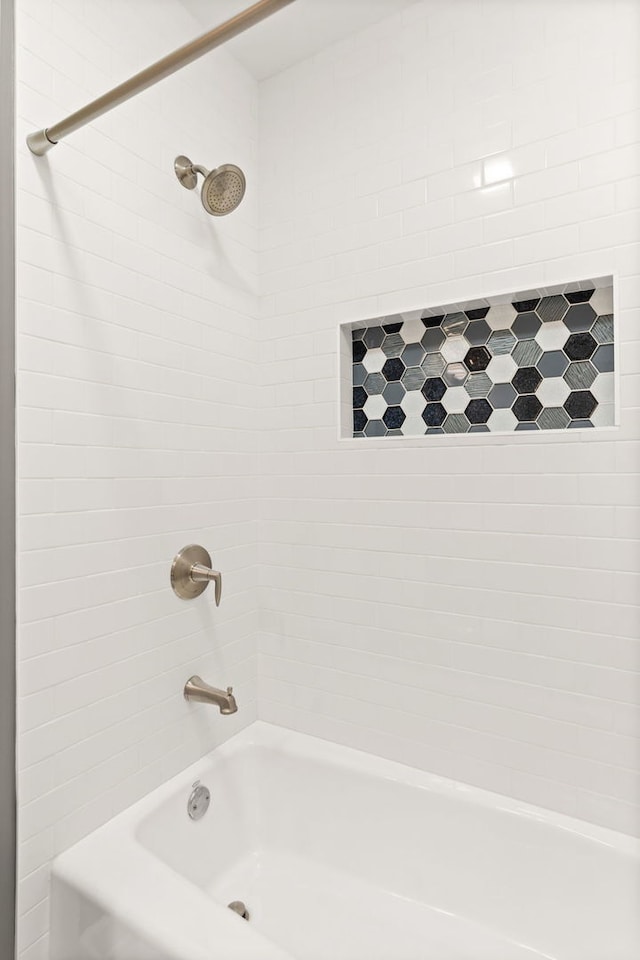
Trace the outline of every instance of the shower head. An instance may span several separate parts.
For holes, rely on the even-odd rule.
[[[204,178],[201,194],[202,203],[206,211],[213,216],[224,216],[235,210],[243,199],[246,187],[246,182],[242,169],[232,164],[225,164],[211,171],[199,165],[193,163],[186,157],[181,155],[174,161],[174,170],[179,181],[186,189],[194,189],[197,185],[197,174],[200,173]]]
[[[202,186],[201,197],[204,208],[210,214],[214,216],[223,216],[235,210],[243,199],[246,187],[246,181],[242,170],[234,164],[225,164],[208,173]]]

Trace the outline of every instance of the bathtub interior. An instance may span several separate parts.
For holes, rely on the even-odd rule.
[[[392,775],[372,775],[356,763],[357,752],[339,748],[331,759],[310,755],[303,747],[286,749],[249,741],[231,751],[216,753],[201,779],[212,790],[211,808],[201,821],[191,821],[186,814],[187,788],[175,793],[137,826],[136,840],[148,851],[221,905],[238,899],[248,903],[251,927],[296,957],[310,960],[399,957],[405,960],[422,957],[522,960],[533,956],[630,960],[640,949],[640,926],[636,918],[639,861],[621,850],[556,825],[510,803],[500,808],[478,801],[478,791],[405,782]]]

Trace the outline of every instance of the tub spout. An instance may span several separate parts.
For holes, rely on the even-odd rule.
[[[186,682],[184,689],[184,697],[188,701],[217,705],[222,715],[229,715],[237,712],[238,707],[233,692],[232,687],[228,687],[226,691],[215,688],[203,681],[201,677],[194,675]]]

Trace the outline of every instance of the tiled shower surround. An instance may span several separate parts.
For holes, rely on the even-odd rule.
[[[367,326],[352,330],[353,388],[353,437],[369,437],[549,430],[611,426],[614,422],[614,337],[612,284],[600,285],[580,283],[547,291],[535,291],[509,302],[481,302],[430,309],[376,319]]]
[[[41,160],[27,155],[22,135],[66,114],[203,30],[176,0],[150,19],[147,4],[67,0],[19,0],[20,129],[18,138],[19,554],[20,960],[48,960],[48,870],[52,857],[256,717],[616,829],[638,834],[640,466],[640,6],[636,1],[532,0],[426,0],[258,85],[223,48],[73,136]],[[402,308],[450,303],[614,275],[618,428],[345,442],[336,437],[336,377],[350,386],[351,342],[336,370],[336,325],[390,315]],[[249,188],[237,213],[213,222],[173,175],[173,159],[182,151],[207,164],[231,160],[246,169]],[[187,542],[203,543],[224,575],[224,602],[183,604],[167,586],[171,558]],[[241,709],[229,717],[184,703],[181,685],[195,671],[215,685],[233,684]],[[487,153],[511,164],[510,180],[477,187]],[[351,389],[345,390],[345,434],[351,435]]]

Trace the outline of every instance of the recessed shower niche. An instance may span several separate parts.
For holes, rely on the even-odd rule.
[[[514,294],[417,310],[346,324],[341,328],[342,374],[342,438],[415,437],[446,434],[545,431],[613,426],[616,421],[615,401],[613,280],[611,276]]]

